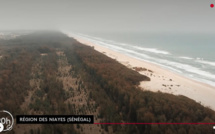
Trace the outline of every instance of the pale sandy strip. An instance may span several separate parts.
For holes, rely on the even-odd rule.
[[[92,46],[96,50],[107,55],[107,56],[116,60],[130,68],[135,67],[141,67],[149,69],[153,71],[153,73],[152,73],[148,71],[143,71],[139,73],[146,75],[151,78],[151,81],[147,82],[141,82],[140,87],[144,90],[148,90],[156,92],[159,91],[176,95],[183,95],[188,97],[198,102],[201,102],[202,105],[207,106],[214,110],[215,110],[215,87],[189,79],[178,74],[172,72],[157,65],[152,64],[145,61],[139,60],[129,56],[120,53],[106,48],[96,44],[80,38],[74,37],[76,40],[86,45]]]

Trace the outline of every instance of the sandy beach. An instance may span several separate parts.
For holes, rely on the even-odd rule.
[[[83,39],[75,37],[72,38],[74,38],[81,43],[94,47],[94,49],[106,55],[111,58],[116,60],[122,64],[123,64],[129,68],[133,69],[144,75],[150,77],[151,81],[145,82],[144,81],[140,83],[140,87],[144,90],[149,90],[154,92],[158,92],[158,91],[166,93],[168,93],[176,95],[183,95],[196,101],[200,103],[204,106],[208,107],[214,110],[215,110],[215,102],[214,104],[215,98],[215,87],[196,81],[187,78],[163,68],[157,65],[141,60],[128,56],[101,46]]]

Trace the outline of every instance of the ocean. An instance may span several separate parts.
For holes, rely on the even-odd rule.
[[[171,71],[192,79],[198,81],[208,84],[215,87],[215,34],[154,34],[142,33],[108,33],[74,34],[76,36],[97,44],[110,49],[141,60],[156,64]]]

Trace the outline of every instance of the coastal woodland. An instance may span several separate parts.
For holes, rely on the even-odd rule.
[[[170,94],[158,92],[143,91],[138,86],[141,81],[150,81],[149,77],[139,74],[137,71],[130,69],[116,61],[99,52],[95,51],[93,47],[87,46],[78,42],[74,39],[68,37],[64,34],[54,31],[42,31],[20,36],[9,40],[0,40],[0,109],[10,111],[15,118],[18,115],[94,115],[94,122],[99,124],[28,124],[15,124],[12,130],[7,133],[40,134],[45,134],[49,133],[58,134],[83,134],[87,133],[98,134],[194,134],[203,134],[201,133],[213,134],[214,132],[212,124],[193,125],[189,124],[176,124],[179,123],[215,123],[215,112],[209,108],[202,105],[184,96],[177,96]],[[108,124],[106,123],[177,123],[175,124]]]

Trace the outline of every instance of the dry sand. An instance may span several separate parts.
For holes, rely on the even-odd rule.
[[[139,71],[139,74],[140,73],[149,77],[150,77],[151,81],[144,81],[140,83],[140,87],[144,90],[149,90],[155,92],[159,91],[176,95],[183,95],[196,101],[196,102],[200,102],[203,105],[215,110],[215,87],[189,79],[178,74],[172,72],[159,66],[145,61],[139,60],[129,56],[120,53],[106,48],[88,41],[80,38],[74,37],[76,40],[86,45],[93,46],[95,50],[96,50],[104,54],[113,59],[114,59],[130,68],[136,67],[140,67],[148,69],[148,70],[144,71]],[[148,71],[149,70],[153,71],[152,72]]]

